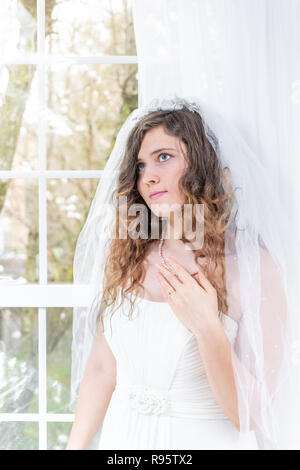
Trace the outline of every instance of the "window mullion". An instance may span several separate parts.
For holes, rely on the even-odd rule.
[[[25,57],[15,56],[16,57],[8,56],[0,56],[0,64],[9,65],[13,65],[17,64],[22,65],[37,65],[41,63],[48,65],[55,64],[63,63],[72,64],[137,64],[138,60],[137,56],[111,56],[107,55],[99,56],[67,56],[63,55],[59,56],[41,56],[32,54]]]
[[[38,153],[39,169],[43,172],[47,169],[46,156],[46,128],[44,116],[47,108],[46,103],[46,65],[43,60],[45,56],[45,0],[37,0],[37,28],[38,50],[37,78],[38,80],[38,107],[39,111],[38,122]],[[47,450],[47,421],[46,417],[47,411],[47,362],[46,353],[47,349],[46,318],[46,307],[38,309],[38,357],[39,379],[39,450]],[[47,181],[44,175],[40,175],[39,180],[39,257],[39,281],[40,285],[47,285],[47,228],[46,185]]]
[[[15,285],[5,285],[1,292],[0,301],[0,308],[19,307],[83,307],[88,306],[93,299],[93,285],[75,284],[53,284],[43,285],[35,284]]]
[[[31,178],[42,178],[42,177],[46,179],[53,178],[100,178],[103,170],[44,170],[46,171],[40,170],[27,171],[19,170],[0,170],[0,179]]]

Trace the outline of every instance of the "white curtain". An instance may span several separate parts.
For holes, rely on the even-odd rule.
[[[298,209],[300,191],[298,181],[300,163],[300,0],[151,0],[133,0],[133,11],[138,61],[139,91],[139,104],[143,105],[150,99],[174,92],[180,95],[196,96],[209,102],[232,121],[269,171],[270,177],[278,191],[293,222],[294,229],[300,235],[300,213]]]
[[[235,126],[266,168],[272,185],[282,201],[289,217],[295,255],[289,260],[291,273],[295,273],[300,288],[300,212],[298,208],[300,192],[298,181],[300,163],[300,0],[151,0],[133,0],[133,12],[138,60],[139,92],[139,105],[145,105],[150,99],[173,93],[183,96],[194,96],[206,101],[214,107]]]

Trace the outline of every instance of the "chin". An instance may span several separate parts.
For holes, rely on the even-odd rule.
[[[167,204],[166,203],[162,204],[156,203],[151,203],[150,206],[150,210],[158,217],[170,217],[170,213],[172,212],[172,208],[167,206]]]

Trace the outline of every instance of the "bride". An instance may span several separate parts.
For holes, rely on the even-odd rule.
[[[97,306],[87,314],[82,309],[74,312],[72,380],[74,404],[75,388],[79,389],[75,418],[67,449],[86,449],[101,425],[99,449],[259,449],[258,436],[265,447],[276,448],[280,440],[274,397],[283,383],[288,363],[285,359],[285,332],[288,325],[286,294],[283,283],[284,273],[279,236],[272,236],[270,204],[277,204],[276,196],[270,192],[263,170],[241,138],[208,106],[194,99],[175,97],[150,102],[147,107],[135,110],[123,125],[98,187],[86,224],[77,242],[74,264],[74,282],[93,282],[98,296]],[[103,207],[106,202],[114,203],[113,224]],[[93,341],[88,326],[88,318],[96,319]],[[116,207],[125,197],[127,206]]]

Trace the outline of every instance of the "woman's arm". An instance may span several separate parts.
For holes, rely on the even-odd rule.
[[[238,405],[235,382],[231,356],[231,344],[227,337],[219,318],[212,317],[205,327],[197,332],[196,337],[198,347],[202,360],[204,364],[209,383],[211,387],[216,400],[238,430],[239,430]]]
[[[82,450],[86,449],[97,432],[103,420],[116,384],[116,360],[107,342],[103,333],[103,326],[100,320],[98,334],[92,351],[86,366],[81,384],[79,390],[77,406],[74,421],[66,450]]]
[[[97,432],[103,420],[111,398],[114,388],[111,378],[106,375],[102,370],[86,369],[80,388],[78,402],[75,415],[75,419],[72,428],[66,450],[82,450],[86,449]]]
[[[257,334],[257,340],[261,339],[261,349],[263,356],[260,360],[264,367],[263,378],[263,386],[253,373],[256,364],[255,349],[249,348],[249,356],[248,363],[244,364],[240,359],[235,348],[230,342],[218,317],[212,317],[206,320],[205,325],[198,329],[195,335],[201,357],[204,363],[209,382],[215,397],[227,416],[231,419],[238,430],[240,430],[240,424],[238,402],[240,406],[240,411],[249,422],[244,424],[251,430],[255,429],[261,425],[262,419],[266,412],[262,405],[264,403],[270,404],[276,393],[281,362],[283,357],[285,324],[287,311],[285,293],[280,275],[273,260],[266,250],[261,250],[261,289],[260,312],[260,330]],[[241,310],[239,296],[235,300],[231,297],[230,304],[232,309],[233,317],[238,317],[237,312]],[[243,335],[238,339],[243,342],[247,341],[247,326],[243,325]],[[237,396],[236,381],[238,381],[239,391],[239,400]],[[239,286],[234,285],[234,291],[239,293]],[[267,402],[264,394],[268,394]],[[251,369],[247,366],[251,365]]]
[[[260,401],[261,387],[259,383],[256,379],[242,363],[235,353],[220,321],[218,318],[213,318],[206,328],[198,332],[196,336],[199,351],[206,371],[207,377],[215,398],[225,413],[233,423],[239,432],[240,426],[238,402],[232,359],[234,357],[235,364],[238,369],[239,379],[244,381],[251,390],[252,401],[251,405],[249,430],[255,429],[259,426],[260,420]]]

